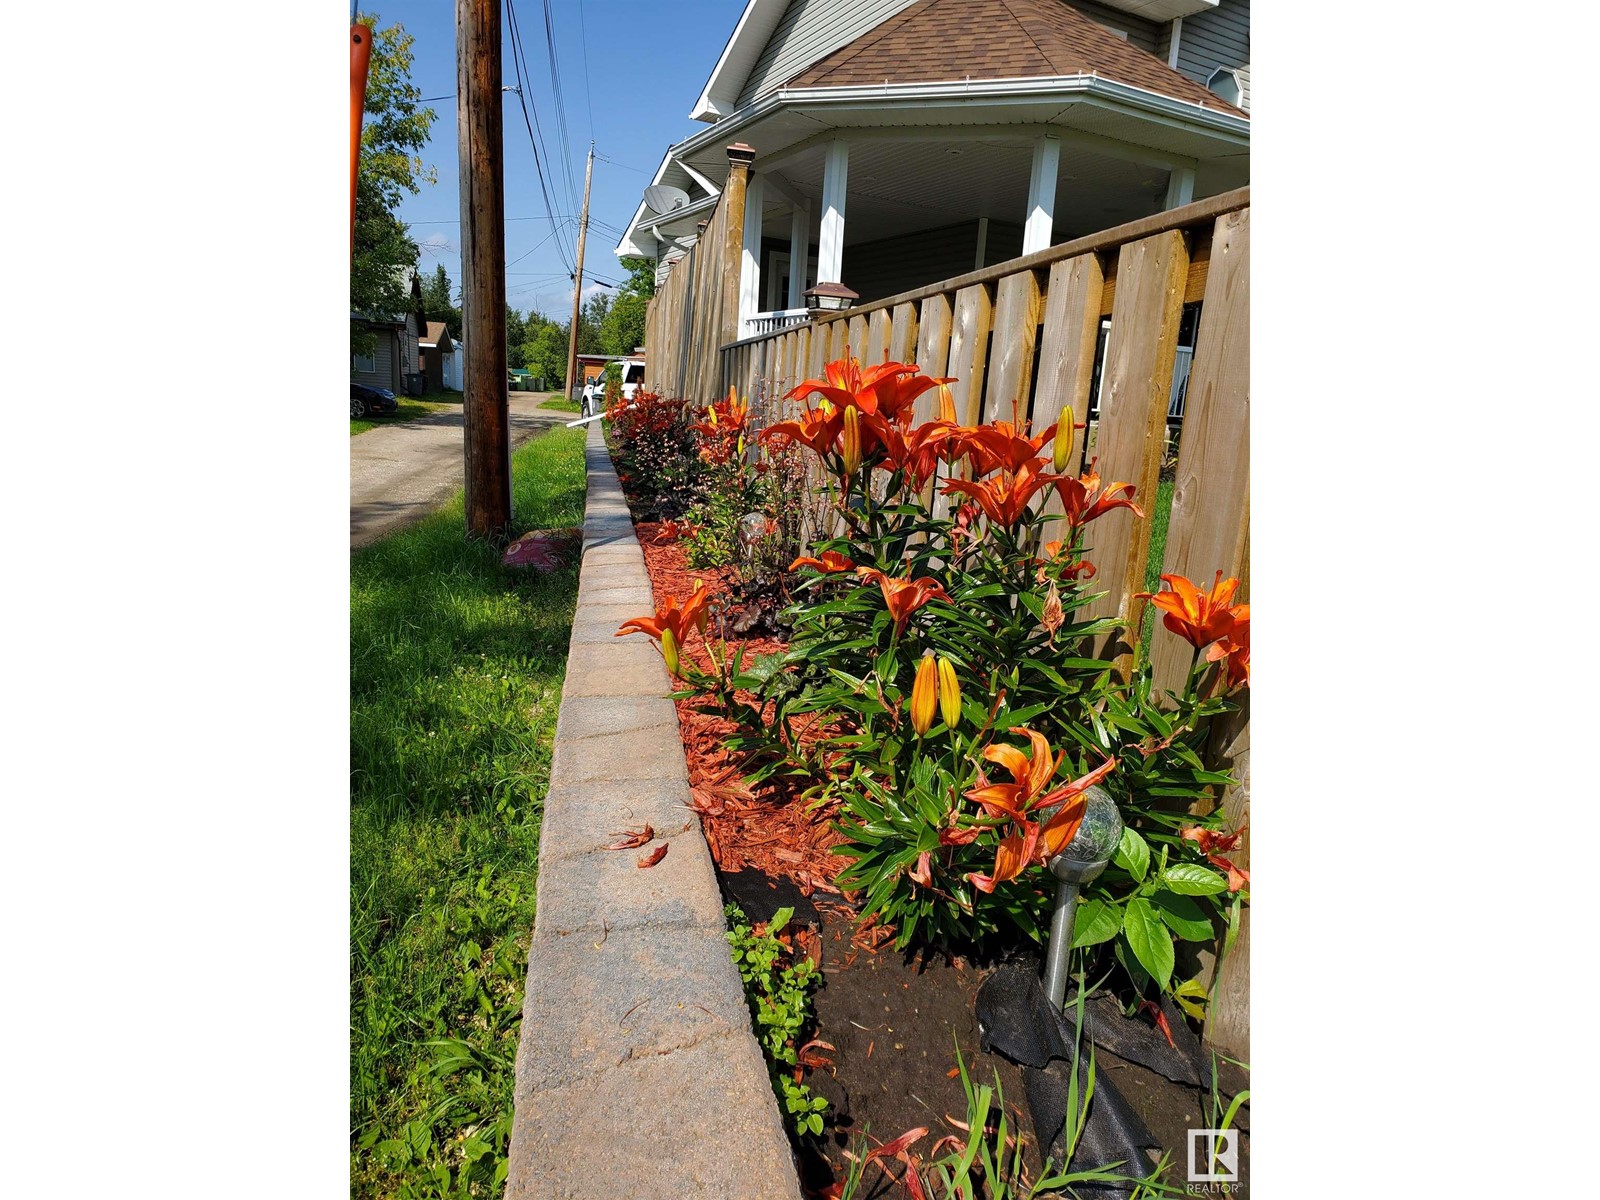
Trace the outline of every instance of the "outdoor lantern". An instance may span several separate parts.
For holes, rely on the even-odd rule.
[[[1079,886],[1097,878],[1116,852],[1121,839],[1123,824],[1115,802],[1103,788],[1093,785],[1085,793],[1085,812],[1077,831],[1062,851],[1049,860],[1047,867],[1058,882],[1047,957],[1044,990],[1052,1006],[1059,1009],[1064,1000]]]
[[[803,295],[807,309],[814,312],[842,311],[848,309],[859,297],[858,293],[839,282],[822,282],[804,291]]]

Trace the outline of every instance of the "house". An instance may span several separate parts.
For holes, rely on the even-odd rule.
[[[375,335],[376,343],[365,355],[356,353],[352,338],[351,382],[390,390],[398,394],[420,395],[424,389],[419,344],[424,334],[420,280],[414,267],[408,266],[399,269],[411,289],[412,310],[400,316],[351,312],[352,333],[362,331]]]
[[[739,313],[741,337],[805,320],[804,291],[820,282],[843,284],[867,303],[1244,185],[1249,177],[1249,0],[749,0],[689,116],[709,126],[670,146],[647,192],[657,209],[642,200],[614,252],[657,260],[658,283],[695,241],[728,176],[730,142],[755,148],[746,194]]]
[[[444,322],[429,321],[418,343],[419,355],[419,371],[423,374],[425,390],[429,392],[441,391],[451,387],[448,379],[459,375],[459,370],[453,370],[456,346]],[[459,380],[453,390],[460,390]]]
[[[390,390],[396,393],[420,394],[419,377],[419,350],[418,323],[414,314],[407,314],[402,318],[381,317],[351,312],[352,331],[359,329],[375,335],[376,344],[367,355],[352,351],[351,366],[351,382]]]

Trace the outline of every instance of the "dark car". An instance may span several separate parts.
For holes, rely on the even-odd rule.
[[[396,413],[398,409],[398,403],[394,392],[383,388],[374,388],[352,383],[350,387],[351,404],[350,409],[352,418],[359,418],[370,415],[388,415]]]

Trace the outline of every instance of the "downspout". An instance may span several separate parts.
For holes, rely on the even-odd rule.
[[[1168,60],[1167,64],[1172,70],[1177,70],[1181,33],[1183,21],[1182,17],[1177,17],[1172,21]]]

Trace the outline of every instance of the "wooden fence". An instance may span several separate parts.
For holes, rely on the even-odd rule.
[[[706,330],[736,328],[737,252],[726,256],[734,281],[711,322],[689,289],[717,285],[711,267],[673,267],[647,345],[659,380],[683,379],[685,386],[655,389],[706,401],[734,387],[744,396],[779,394],[849,352],[866,364],[888,360],[915,363],[928,375],[951,376],[958,421],[1028,420],[1036,431],[1050,425],[1068,405],[1080,421],[1090,411],[1090,391],[1102,319],[1111,318],[1101,371],[1098,425],[1077,441],[1071,471],[1085,468],[1092,453],[1102,480],[1134,483],[1145,517],[1118,508],[1092,526],[1096,582],[1106,593],[1088,615],[1119,617],[1131,631],[1139,629],[1145,603],[1134,598],[1144,585],[1184,305],[1201,302],[1186,399],[1162,570],[1208,585],[1217,570],[1243,580],[1239,599],[1248,599],[1249,421],[1249,189],[1240,189],[893,297],[763,336],[728,341],[713,355]],[[1238,1055],[1248,1052],[1248,916],[1235,952],[1225,965],[1206,1033],[1213,1044]],[[1241,780],[1222,800],[1232,828],[1248,819],[1248,711],[1214,735],[1213,758]],[[1159,687],[1178,687],[1189,665],[1190,648],[1177,637],[1157,636],[1152,641],[1152,665]],[[933,416],[938,396],[931,390],[918,400],[917,421]],[[727,238],[730,226],[714,220],[701,244]],[[1126,662],[1132,650],[1114,643],[1106,651]],[[1248,864],[1247,841],[1237,861]]]
[[[745,198],[750,163],[755,151],[738,143],[728,148],[731,173],[709,220],[702,226],[698,240],[672,268],[646,309],[646,344],[645,387],[666,397],[714,398],[720,391],[718,346],[736,337],[739,329],[739,290]]]

